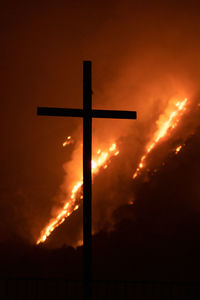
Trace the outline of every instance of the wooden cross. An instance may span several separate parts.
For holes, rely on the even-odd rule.
[[[70,109],[66,108],[44,107],[38,107],[37,112],[38,115],[67,117],[83,117],[83,271],[84,293],[84,300],[91,300],[92,298],[91,288],[92,270],[92,257],[91,253],[92,231],[92,185],[92,174],[91,170],[92,152],[92,118],[101,118],[124,119],[136,119],[136,112],[134,111],[103,110],[98,110],[92,109],[92,65],[91,61],[83,61],[83,109]]]

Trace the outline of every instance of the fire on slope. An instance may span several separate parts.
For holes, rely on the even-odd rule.
[[[180,101],[174,100],[170,102],[165,111],[160,117],[157,123],[157,129],[153,135],[152,139],[147,145],[145,154],[141,158],[137,168],[133,176],[133,180],[137,177],[145,165],[145,161],[152,150],[153,150],[160,140],[168,135],[170,131],[174,129],[177,125],[181,118],[183,113],[186,109],[187,98],[183,99],[185,100]],[[63,208],[55,218],[49,222],[49,223],[42,231],[40,236],[37,241],[37,244],[44,242],[47,238],[54,230],[57,227],[64,222],[67,217],[71,215],[72,212],[79,208],[80,201],[83,197],[81,192],[83,180],[81,179],[75,183],[72,189],[70,197],[66,202]],[[102,168],[106,169],[110,161],[111,157],[116,156],[120,153],[115,143],[113,143],[106,152],[98,149],[95,156],[93,161],[92,159],[92,175],[97,174],[100,170]],[[63,144],[63,147],[67,146],[73,142],[73,141],[70,135]],[[179,145],[175,151],[176,155],[181,149],[183,145]]]
[[[81,190],[83,182],[83,180],[80,175],[81,179],[75,183],[72,189],[71,193],[70,198],[66,200],[66,202],[64,206],[57,216],[52,220],[49,223],[41,232],[41,234],[36,243],[39,244],[45,241],[47,238],[55,229],[57,227],[64,222],[66,218],[72,214],[72,212],[78,209],[80,204],[78,201],[84,197],[81,194]],[[119,154],[119,150],[117,149],[117,145],[113,142],[107,151],[103,151],[100,149],[97,150],[94,160],[92,160],[92,173],[93,175],[98,173],[101,168],[107,169],[105,168],[107,168],[110,161],[111,157],[116,156]],[[63,147],[64,147],[71,142],[71,136],[67,138],[66,142],[63,143]]]
[[[164,114],[160,116],[160,117],[157,123],[158,127],[158,128],[149,144],[147,145],[145,154],[141,157],[140,161],[136,170],[134,174],[133,175],[133,179],[135,179],[138,175],[141,169],[143,169],[145,165],[145,161],[148,155],[155,147],[159,141],[169,133],[169,131],[174,129],[177,125],[183,113],[186,109],[187,98],[183,99],[185,100],[180,101],[176,101],[170,102]],[[180,146],[175,150],[177,154],[180,150],[182,146]]]

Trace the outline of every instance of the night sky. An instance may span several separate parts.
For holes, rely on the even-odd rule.
[[[120,155],[110,163],[108,170],[100,172],[94,180],[93,197],[94,257],[95,276],[139,279],[159,277],[160,271],[163,278],[198,279],[198,272],[194,271],[191,277],[192,265],[199,265],[198,256],[199,247],[200,219],[199,153],[200,149],[200,114],[198,106],[200,91],[200,29],[199,16],[200,10],[198,1],[59,1],[2,1],[0,6],[1,66],[1,134],[0,227],[1,250],[5,259],[11,255],[15,244],[15,254],[10,268],[2,268],[2,273],[15,274],[19,273],[18,262],[24,256],[22,274],[28,275],[32,274],[78,276],[81,257],[81,246],[77,249],[72,248],[81,238],[82,222],[81,209],[75,212],[56,230],[44,245],[36,247],[35,243],[41,231],[62,204],[62,185],[68,183],[73,174],[69,173],[68,164],[74,158],[78,145],[81,141],[82,120],[72,118],[60,118],[40,117],[36,115],[37,106],[51,106],[77,108],[82,108],[82,60],[93,60],[93,108],[110,109],[136,110],[138,114],[138,121],[93,121],[94,150],[99,145],[106,145],[115,140],[119,146]],[[179,99],[189,98],[190,107],[172,135],[155,148],[148,160],[148,167],[134,182],[131,178],[146,145],[155,129],[157,119],[163,112],[169,100],[173,97]],[[65,252],[69,254],[66,260],[70,269],[57,268],[57,257],[64,258]],[[69,135],[73,137],[75,143],[63,149],[62,144]],[[180,154],[175,155],[174,150],[179,143],[185,144]],[[38,259],[41,263],[41,268],[32,267]],[[26,258],[32,266],[26,269]],[[102,265],[107,266],[106,276]],[[133,200],[134,205],[126,204]],[[134,275],[129,269],[135,269]],[[45,267],[51,261],[52,265]]]

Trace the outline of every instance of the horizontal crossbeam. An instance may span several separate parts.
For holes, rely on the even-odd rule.
[[[71,109],[65,108],[47,107],[38,107],[37,109],[37,113],[38,115],[49,116],[67,117],[83,117],[83,110],[81,109]]]
[[[136,111],[130,111],[110,110],[91,110],[91,116],[88,110],[86,114],[85,114],[83,109],[71,109],[65,108],[45,107],[38,107],[37,112],[38,115],[65,117],[82,117],[89,116],[93,118],[104,118],[123,119],[136,119],[137,116]]]
[[[136,119],[136,112],[134,111],[129,111],[111,110],[92,110],[92,117],[95,118],[105,118],[122,119]]]

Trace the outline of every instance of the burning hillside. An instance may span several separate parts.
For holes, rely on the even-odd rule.
[[[173,133],[184,116],[185,112],[191,108],[191,101],[187,99],[178,99],[174,98],[169,100],[168,104],[166,106],[165,111],[161,114],[156,122],[155,130],[150,140],[145,147],[145,152],[140,159],[139,163],[133,175],[133,181],[139,176],[140,172],[148,166],[147,161],[151,153],[155,148],[163,142],[168,143],[172,137],[172,133]],[[38,244],[45,241],[48,237],[54,230],[56,228],[64,222],[66,218],[70,216],[72,212],[78,209],[80,205],[82,198],[82,179],[80,174],[80,179],[72,185],[71,195],[70,195],[69,199],[66,199],[64,206],[42,231],[40,236],[37,241],[37,245]],[[98,175],[99,171],[101,173],[103,169],[107,169],[114,161],[113,159],[121,153],[116,143],[112,143],[107,150],[98,149],[94,152],[93,156],[92,167],[92,171],[93,177]],[[184,144],[184,140],[187,136],[187,132],[182,140],[180,145],[180,143],[173,148],[174,153],[177,154],[180,152]],[[66,139],[66,140],[63,144],[64,147],[71,144],[71,136]],[[133,200],[128,200],[125,202],[133,204]],[[82,149],[82,145],[78,146]],[[117,203],[114,207],[117,208]],[[97,230],[95,227],[95,231]],[[81,175],[81,168],[80,173]]]
[[[170,130],[174,129],[178,123],[183,113],[186,108],[187,99],[183,99],[185,100],[179,101],[173,100],[173,102],[169,104],[164,113],[165,114],[162,114],[157,122],[157,126],[158,128],[154,135],[152,139],[149,143],[146,148],[146,152],[142,157],[138,166],[133,176],[133,180],[137,177],[139,172],[144,166],[145,161],[148,155],[157,144],[162,138],[166,138],[166,137]]]
[[[61,211],[44,229],[41,234],[41,235],[37,241],[37,245],[38,244],[45,241],[48,236],[53,232],[55,228],[62,224],[65,220],[66,218],[70,216],[72,212],[78,209],[80,204],[80,200],[83,198],[82,194],[82,190],[83,180],[80,173],[80,176],[81,179],[74,184],[71,193],[70,198],[66,200],[66,203]],[[106,169],[111,160],[112,156],[116,156],[120,153],[119,152],[115,143],[112,143],[108,150],[104,151],[100,150],[99,148],[96,152],[95,158],[92,161],[92,174],[94,175],[98,173],[101,169],[101,168]],[[71,140],[71,137],[70,139],[68,138],[67,140]],[[66,145],[64,141],[64,146]]]

